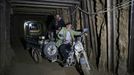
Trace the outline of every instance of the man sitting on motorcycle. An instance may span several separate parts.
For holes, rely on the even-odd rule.
[[[64,60],[65,64],[66,62],[67,57],[68,59],[68,55],[69,51],[73,50],[71,49],[73,41],[74,41],[74,36],[82,34],[80,33],[82,32],[74,31],[72,28],[72,24],[71,23],[67,23],[66,26],[67,27],[62,27],[62,28],[57,35],[58,39],[56,44],[59,49],[59,51]]]

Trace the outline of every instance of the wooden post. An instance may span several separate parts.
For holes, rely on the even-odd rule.
[[[113,59],[113,35],[114,37],[113,32],[113,16],[111,15],[113,15],[111,10],[112,6],[112,0],[107,0],[107,21],[108,25],[107,23],[108,33],[108,69],[111,73],[113,70],[113,65],[114,67],[113,62],[114,64]]]
[[[128,57],[128,71],[129,73],[133,73],[134,71],[134,66],[133,68],[134,64],[134,59],[133,61],[134,53],[134,0],[130,0],[132,1],[131,8],[131,10],[130,15],[131,13],[130,20],[129,30],[130,28],[129,33],[129,51],[128,54],[129,52]]]
[[[97,32],[96,28],[97,30],[95,23],[95,15],[89,15],[90,21],[90,23],[91,21],[90,26],[92,25],[93,29],[94,39],[94,48],[96,57],[98,57],[98,44],[97,40],[98,42],[97,37]],[[89,12],[91,13],[89,14],[94,13],[94,9],[93,5],[94,7],[93,3],[94,5],[93,0],[87,0],[88,5],[87,3],[88,7],[88,12]]]
[[[114,64],[113,69],[114,75],[116,72],[117,68],[116,68],[118,65],[117,66],[118,62],[117,64],[118,60],[118,51],[117,46],[116,42],[117,44],[118,32],[117,33],[118,25],[118,9],[116,9],[117,0],[113,0],[113,10],[114,8],[113,13],[113,35],[114,33],[113,38],[113,55],[112,53],[113,57],[113,63],[114,61],[113,66]]]
[[[88,14],[82,13],[83,15],[83,25],[84,23],[83,27],[85,28],[89,28],[89,31],[88,36],[84,37],[86,38],[85,45],[86,43],[86,48],[88,55],[90,54],[92,46],[91,47],[91,43],[92,43],[90,39],[92,36],[90,36],[90,28],[91,30],[90,26]],[[87,4],[87,0],[83,0],[82,3],[82,8],[84,11],[88,11]]]
[[[93,48],[92,52],[94,57],[93,56],[94,61],[95,62],[93,62],[96,67],[98,66],[95,64],[97,64],[98,52],[98,45],[97,36],[97,32],[95,22],[95,16],[93,15],[89,15],[94,12],[93,5],[94,7],[93,2],[92,0],[87,0],[87,7],[89,14],[88,16],[90,29],[92,43],[92,48]]]
[[[10,8],[9,4],[7,0],[3,0],[1,1],[0,2],[1,2],[0,5],[0,70],[4,68],[5,66],[9,65],[11,60],[14,55],[14,53],[12,49],[11,50],[10,39]]]

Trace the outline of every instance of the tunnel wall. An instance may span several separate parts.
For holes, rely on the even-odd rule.
[[[125,7],[118,8],[111,12],[115,12],[114,14],[115,16],[113,21],[115,25],[114,25],[115,27],[114,32],[115,46],[113,56],[114,60],[113,64],[114,62],[114,69],[116,74],[121,75],[126,75],[127,73],[127,68],[128,52],[128,34],[129,18],[129,6],[124,8]],[[101,13],[103,14],[97,14],[96,17],[97,34],[100,43],[98,44],[100,45],[99,48],[100,52],[99,63],[99,70],[107,71],[108,59],[107,50],[108,52],[107,47],[107,32],[108,34],[107,29],[107,18],[106,13]],[[105,9],[107,4],[106,3],[107,0],[96,0],[94,1],[95,7],[94,9],[96,12],[102,10],[100,11],[105,11],[101,9]],[[114,1],[116,5],[117,7],[117,4],[121,4],[128,2],[128,1],[125,2],[125,0],[115,0],[111,1],[113,2],[113,7],[114,5]]]
[[[96,15],[96,22],[97,30],[97,34],[99,41],[98,45],[99,44],[99,46],[98,46],[100,51],[99,62],[99,70],[106,71],[107,71],[107,62],[108,64],[107,59],[107,30],[106,19],[105,15],[107,14],[100,14]],[[95,5],[95,9],[96,11],[106,8],[105,6],[106,6],[105,0],[96,0]]]
[[[6,1],[8,0],[0,0],[0,75],[3,75],[4,73],[4,71],[2,70],[7,69],[5,68],[11,64],[12,57],[14,56],[14,53],[12,49],[11,50],[10,39],[10,4]]]
[[[113,10],[114,9],[109,10],[111,11],[113,15],[112,14],[113,21],[112,19],[113,26],[112,24],[113,29],[112,30],[114,31],[111,31],[113,35],[112,34],[113,38],[109,40],[112,40],[113,44],[112,53],[113,51],[112,58],[112,62],[111,62],[113,66],[113,71],[110,71],[108,67],[109,67],[109,63],[108,46],[108,26],[107,9],[107,0],[79,0],[81,1],[81,5],[80,6],[83,11],[79,10],[81,11],[77,17],[77,22],[81,24],[84,26],[84,24],[88,24],[89,25],[90,33],[92,33],[94,34],[94,35],[93,35],[89,34],[91,38],[94,40],[97,40],[97,44],[98,56],[97,55],[93,56],[95,49],[93,49],[93,43],[92,39],[90,39],[89,43],[91,44],[91,49],[88,48],[89,52],[92,52],[90,53],[89,54],[90,62],[93,66],[93,70],[98,70],[97,72],[93,72],[93,75],[96,74],[98,74],[100,71],[102,74],[103,75],[108,75],[108,73],[113,72],[114,74],[121,75],[127,75],[128,66],[127,60],[128,62],[128,40],[129,20],[129,16],[130,12],[129,11],[130,7],[129,0],[128,1],[124,0],[112,0],[112,4],[111,2],[113,8],[117,8]],[[85,19],[84,14],[88,14],[89,18],[86,19],[86,20],[88,19],[88,22],[84,21]],[[92,32],[91,25],[94,26],[94,31]],[[95,34],[97,36],[97,39],[95,39],[95,37],[94,36]],[[87,5],[90,3],[91,3],[91,5]],[[79,28],[81,26],[78,24]],[[95,60],[97,61],[93,62],[91,62]],[[97,58],[97,59],[94,58],[98,57]],[[84,8],[85,5],[85,10]],[[79,20],[80,17],[80,22]]]

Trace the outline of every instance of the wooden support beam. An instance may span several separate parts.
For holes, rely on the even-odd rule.
[[[113,10],[113,63],[114,61],[113,66],[114,64],[113,69],[113,70],[114,75],[117,71],[118,61],[119,56],[118,58],[118,51],[117,44],[118,40],[117,42],[118,34],[118,30],[117,32],[118,28],[118,9],[116,9],[117,2],[117,0],[113,0],[113,9],[114,9],[116,10]]]
[[[68,4],[60,3],[55,3],[45,2],[33,1],[14,1],[16,2],[11,1],[12,6],[14,4],[27,4],[31,5],[29,4],[40,5],[45,5],[58,6],[72,6],[72,4]]]
[[[90,26],[94,27],[93,28],[92,31],[93,29],[94,41],[93,39],[94,43],[94,48],[96,57],[98,57],[98,43],[97,36],[97,32],[96,28],[97,30],[95,23],[95,15],[88,15],[90,19]],[[87,0],[88,9],[88,13],[89,12],[91,13],[89,14],[94,13],[94,8],[93,5],[94,7],[93,3],[94,5],[93,0]]]
[[[0,3],[1,1],[0,6],[0,73],[1,71],[1,70],[5,69],[5,66],[10,65],[10,62],[12,58],[14,55],[14,53],[12,49],[11,50],[10,39],[10,7],[8,2],[7,4],[7,0],[1,0]]]
[[[11,0],[10,2],[12,6],[27,6],[40,7],[38,6],[43,7],[49,7],[47,6],[51,7],[49,6],[56,8],[62,8],[65,7],[63,8],[67,7],[71,7],[75,4],[79,4],[79,2],[77,1],[67,1],[69,2],[65,1],[22,1],[24,0],[18,1],[13,1]]]
[[[80,4],[80,2],[76,0],[39,0],[37,1],[33,0],[35,1],[27,0],[18,0],[20,1],[16,0],[10,0],[10,2],[28,2],[26,1],[31,2],[35,2],[48,3],[53,3],[66,4]]]
[[[128,71],[129,73],[133,73],[134,71],[134,66],[133,68],[134,64],[134,58],[133,60],[134,52],[134,0],[130,0],[132,1],[131,8],[131,10],[130,15],[131,13],[130,17],[130,21],[129,30],[130,28],[129,33],[129,45],[128,58]]]
[[[107,21],[108,25],[107,23],[108,31],[107,30],[108,34],[108,70],[111,72],[113,72],[113,65],[114,67],[113,62],[113,35],[114,37],[113,32],[113,16],[111,15],[113,15],[112,11],[110,11],[112,8],[112,0],[107,0],[107,12],[108,10],[107,15]]]
[[[96,30],[97,32],[95,22],[95,16],[93,15],[88,15],[89,23],[90,30],[91,36],[92,48],[92,50],[93,48],[92,53],[93,54],[92,59],[95,61],[93,62],[94,64],[95,69],[97,67],[97,63],[98,51],[98,43],[97,38],[97,34]],[[94,12],[93,5],[94,7],[93,2],[92,0],[87,0],[87,7],[89,14],[93,13]]]
[[[14,11],[13,15],[14,14],[20,14],[31,15],[31,14],[34,15],[54,15],[56,13],[54,12],[50,12],[52,13],[48,12],[41,12],[43,13],[39,12],[24,12]]]
[[[11,7],[27,7],[40,8],[69,8],[65,6],[57,6],[45,5],[40,5],[28,4],[11,4]]]
[[[34,9],[36,8],[30,8],[26,7],[28,8],[24,7],[14,7],[13,9],[13,13],[16,14],[22,14],[20,13],[25,14],[31,14],[29,13],[33,14],[46,15],[50,14],[54,14],[56,11],[56,9],[52,9],[38,8]]]

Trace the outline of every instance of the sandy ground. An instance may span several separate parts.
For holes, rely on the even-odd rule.
[[[35,63],[29,53],[30,52],[26,50],[22,47],[24,46],[18,45],[20,46],[14,46],[15,54],[16,54],[14,60],[13,59],[13,64],[10,68],[8,74],[9,75],[78,75],[80,74],[76,71],[75,67],[69,67],[67,68],[61,67],[58,63],[54,62],[56,63],[51,63],[44,58],[43,57],[43,62],[39,64]]]

